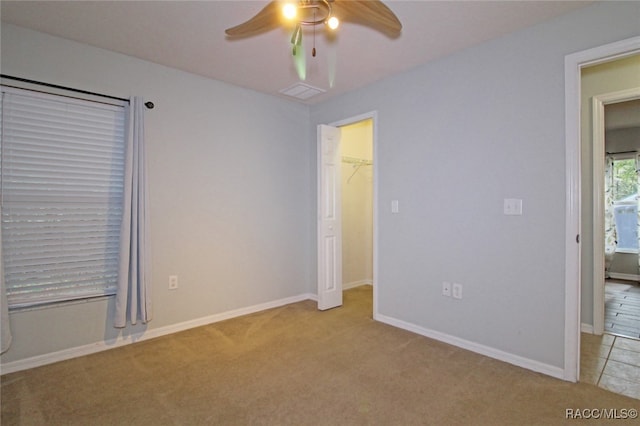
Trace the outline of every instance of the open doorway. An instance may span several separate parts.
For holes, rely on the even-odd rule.
[[[593,304],[589,304],[593,299],[593,268],[586,270],[593,262],[593,257],[589,259],[587,253],[591,252],[593,228],[585,227],[584,218],[593,217],[592,205],[593,181],[592,171],[584,167],[590,163],[589,147],[581,137],[585,135],[584,126],[591,122],[585,115],[584,100],[588,98],[583,89],[583,71],[589,67],[640,54],[640,36],[570,54],[565,57],[565,120],[566,178],[565,277],[565,342],[563,378],[569,381],[582,380],[581,355],[585,352],[582,344],[586,342],[584,337],[593,336]],[[590,284],[584,280],[591,276]],[[591,189],[590,193],[585,188]]]
[[[638,250],[637,190],[638,186],[637,161],[640,131],[640,116],[637,109],[640,104],[640,55],[632,55],[624,58],[582,68],[582,104],[583,206],[583,244],[591,248],[583,251],[582,265],[583,331],[601,335],[604,331],[612,332],[614,327],[620,331],[630,328],[623,325],[629,318],[619,310],[615,312],[609,308],[608,318],[605,322],[605,305],[613,309],[616,297],[610,297],[609,303],[605,301],[605,279],[611,278],[628,281],[637,281],[639,273]],[[622,290],[622,286],[612,285],[609,290]],[[640,338],[640,329],[633,337]],[[586,303],[591,295],[592,304]]]
[[[350,302],[370,305],[369,315],[372,311],[373,295],[373,174],[373,120],[370,118],[341,126],[341,141],[340,148],[342,195],[342,281],[345,294],[345,304]]]
[[[350,292],[349,300],[355,293],[363,296],[369,316],[377,316],[377,288],[376,284],[377,256],[376,164],[375,160],[376,144],[376,111],[318,127],[318,227],[317,231],[318,251],[318,309],[325,310],[343,305],[343,293]]]
[[[580,210],[582,214],[581,241],[582,245],[581,262],[582,333],[580,337],[579,380],[636,398],[640,398],[640,381],[636,380],[640,367],[640,341],[624,336],[620,327],[629,325],[624,317],[628,314],[640,315],[640,305],[635,307],[633,301],[622,309],[611,293],[614,288],[610,287],[605,298],[605,280],[614,277],[628,281],[614,290],[625,290],[634,287],[639,275],[638,240],[638,162],[640,126],[636,102],[640,97],[640,57],[636,54],[621,54],[638,50],[640,39],[628,43],[624,42],[591,52],[581,59],[587,64],[580,69],[581,96],[582,100],[580,125],[581,129],[582,183]],[[605,315],[605,299],[609,309]],[[612,326],[619,329],[613,333]]]
[[[343,236],[342,240],[343,290],[365,285],[373,285],[373,153],[372,136],[373,126],[371,118],[362,121],[347,125],[341,127],[341,152],[342,208],[342,224]]]
[[[594,331],[598,334],[604,332],[636,339],[640,339],[640,302],[639,237],[640,219],[638,215],[640,177],[638,172],[640,149],[640,87],[627,90],[596,96],[593,103],[594,121],[598,121],[594,127],[594,166],[596,161],[604,165],[604,171],[602,175],[603,187],[596,188],[604,193],[594,199],[603,201],[601,206],[594,206],[594,215],[602,217],[593,222],[603,225],[602,235],[594,239],[594,243],[603,244],[604,258],[604,272],[601,276],[594,275],[594,297],[594,303],[602,306],[594,309]],[[598,153],[604,151],[604,156],[595,157],[596,148]],[[601,173],[600,167],[594,167],[594,177],[596,170]],[[637,68],[640,70],[640,57]]]

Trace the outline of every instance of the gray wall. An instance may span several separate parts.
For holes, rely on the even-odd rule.
[[[312,247],[309,222],[311,203],[308,131],[309,111],[300,105],[129,57],[2,23],[1,73],[124,97],[140,94],[157,105],[146,114],[146,133],[149,161],[154,318],[148,325],[149,330],[306,293],[311,288],[309,262]],[[93,302],[11,314],[14,339],[12,347],[1,359],[6,362],[113,339],[119,332],[110,325],[111,302]],[[179,275],[179,290],[168,291],[168,275]],[[139,325],[121,331],[124,336],[145,329]]]
[[[543,24],[475,47],[311,108],[312,124],[328,123],[373,110],[379,111],[377,157],[379,185],[379,274],[377,278],[379,313],[415,325],[560,368],[564,365],[565,181],[564,55],[638,35],[639,31],[640,3],[597,4]],[[454,281],[464,284],[463,300],[441,297],[441,281]],[[503,216],[503,198],[522,198],[524,212],[523,216]],[[399,199],[400,214],[390,214],[390,200]]]

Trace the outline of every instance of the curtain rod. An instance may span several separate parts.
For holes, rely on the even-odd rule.
[[[4,74],[0,74],[0,77],[3,78],[18,81],[25,83],[34,84],[52,88],[65,90],[83,94],[88,95],[98,96],[106,98],[125,102],[129,103],[131,101],[129,99],[117,97],[89,91],[82,90],[54,84],[28,79],[12,76]],[[145,106],[149,109],[154,109],[154,103],[149,101],[145,102]]]

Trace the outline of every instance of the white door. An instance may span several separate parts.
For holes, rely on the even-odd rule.
[[[318,226],[317,230],[318,250],[318,309],[323,310],[330,309],[342,305],[342,248],[341,219],[340,132],[339,128],[323,125],[318,125]]]

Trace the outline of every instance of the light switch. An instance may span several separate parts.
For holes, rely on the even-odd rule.
[[[504,215],[522,215],[522,199],[504,199]]]
[[[394,213],[398,213],[399,211],[399,204],[398,200],[392,200],[391,203],[391,212]]]

